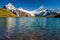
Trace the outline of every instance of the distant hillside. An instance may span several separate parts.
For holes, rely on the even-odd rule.
[[[0,17],[14,17],[17,16],[10,11],[6,9],[0,9]]]
[[[60,13],[59,13],[54,17],[60,17]]]

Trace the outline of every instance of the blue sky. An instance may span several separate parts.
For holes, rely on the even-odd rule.
[[[19,8],[17,7],[21,7],[27,10],[33,10],[38,8],[42,5],[44,5],[47,9],[52,8],[57,9],[55,8],[60,8],[60,0],[0,0],[0,8],[1,8],[5,5],[9,3],[12,3],[15,7]]]

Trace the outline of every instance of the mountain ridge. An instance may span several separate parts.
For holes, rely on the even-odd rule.
[[[22,8],[17,8],[13,5],[10,3],[9,3],[2,8],[4,8],[11,11],[12,12],[17,16],[23,16],[21,15],[25,16],[49,16],[53,14],[54,15],[58,14],[58,13],[57,9],[56,11],[48,9],[46,9],[43,5],[37,9],[30,11],[26,10]],[[25,14],[26,15],[24,15],[24,14]]]

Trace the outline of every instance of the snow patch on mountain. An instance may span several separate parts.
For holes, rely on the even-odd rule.
[[[46,8],[42,5],[41,7],[32,11],[31,11],[34,15],[37,14],[41,14],[41,12],[46,12]]]
[[[34,16],[31,11],[26,10],[22,8],[18,8],[19,11],[25,12],[31,14],[31,16]]]
[[[16,8],[14,7],[15,6],[10,3],[9,3],[6,5],[4,6],[9,10],[16,10]]]

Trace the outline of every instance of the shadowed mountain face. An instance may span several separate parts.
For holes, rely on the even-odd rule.
[[[60,13],[55,16],[56,17],[60,17]]]

